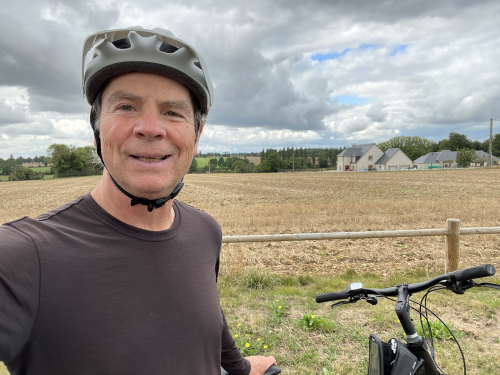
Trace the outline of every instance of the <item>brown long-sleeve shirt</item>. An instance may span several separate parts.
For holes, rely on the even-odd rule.
[[[220,362],[230,373],[248,375],[251,366],[240,354],[230,333],[220,306],[216,283],[221,242],[221,232],[218,224],[209,214],[174,200],[175,222],[169,230],[156,232],[146,231],[123,223],[107,213],[88,194],[35,219],[23,218],[0,226],[0,358],[12,374],[60,375],[97,374],[163,374],[220,374]]]

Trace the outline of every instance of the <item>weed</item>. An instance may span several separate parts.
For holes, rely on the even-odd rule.
[[[244,286],[250,289],[255,289],[260,290],[267,289],[271,287],[276,284],[276,280],[270,273],[257,270],[250,270],[250,271],[241,275],[241,281]]]
[[[337,374],[333,371],[328,370],[327,368],[323,367],[322,370],[321,375],[335,375]]]
[[[276,326],[282,323],[283,318],[286,316],[287,311],[289,308],[288,304],[285,301],[275,300],[269,305],[270,311],[270,316],[269,325],[272,326]]]
[[[289,287],[293,286],[297,286],[298,284],[297,280],[294,277],[290,276],[284,276],[279,279],[280,284],[284,286],[289,286]]]
[[[433,339],[448,340],[453,339],[453,337],[445,326],[441,321],[437,320],[429,320],[430,329],[432,334]],[[429,339],[429,329],[427,324],[424,318],[422,318],[422,322],[424,326],[425,332],[425,337]],[[420,324],[416,324],[416,331],[420,336],[424,336],[422,329]],[[453,333],[457,339],[465,334],[457,330],[453,330]],[[447,326],[451,328],[450,324],[447,322]]]
[[[349,268],[340,276],[348,280],[352,280],[355,275],[356,277],[356,271],[354,269],[350,268]]]
[[[307,275],[301,275],[299,276],[298,277],[298,283],[302,286],[306,286],[313,283],[313,279],[311,276]]]
[[[315,315],[311,312],[304,314],[298,321],[300,328],[301,328],[305,330],[313,330],[318,329],[322,327],[325,321],[324,319]]]
[[[260,337],[254,337],[250,334],[245,333],[241,325],[242,324],[238,324],[234,338],[236,344],[243,356],[250,356],[260,354],[264,352],[268,349],[268,345],[264,343]]]

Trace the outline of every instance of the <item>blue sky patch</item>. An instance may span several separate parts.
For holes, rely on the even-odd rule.
[[[337,52],[335,52],[327,54],[318,54],[320,53],[311,56],[311,60],[318,61],[320,62],[326,60],[335,59],[339,58],[343,56],[348,53],[350,49],[346,49],[339,53]]]
[[[393,49],[390,53],[391,56],[395,56],[397,54],[405,52],[405,51],[408,46],[407,44],[405,45],[400,45]]]
[[[344,104],[348,104],[359,105],[364,104],[369,101],[368,100],[367,98],[363,98],[355,95],[351,96],[343,95],[339,95],[341,96],[332,96],[331,99],[334,100],[336,99],[340,105]]]
[[[334,52],[326,54],[324,54],[318,53],[311,56],[311,60],[317,61],[321,62],[325,60],[337,59],[347,54],[348,52],[357,50],[361,50],[374,49],[379,48],[379,45],[375,44],[371,44],[370,43],[366,44],[362,44],[358,47],[353,49],[348,48],[343,50],[342,52]]]

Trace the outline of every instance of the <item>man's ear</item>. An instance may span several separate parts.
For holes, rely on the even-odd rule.
[[[198,133],[195,140],[195,143],[193,151],[193,156],[197,155],[198,151],[198,146],[201,135],[204,128],[205,121],[203,118],[200,122],[200,127],[199,125]]]

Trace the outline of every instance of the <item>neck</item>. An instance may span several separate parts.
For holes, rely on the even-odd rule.
[[[100,183],[91,193],[94,200],[108,213],[121,221],[138,228],[153,231],[159,231],[169,229],[172,225],[175,218],[175,214],[173,208],[173,200],[170,200],[161,207],[148,213],[147,207],[143,205],[130,206],[131,199],[122,193],[113,183],[107,170],[104,168],[103,177]]]

